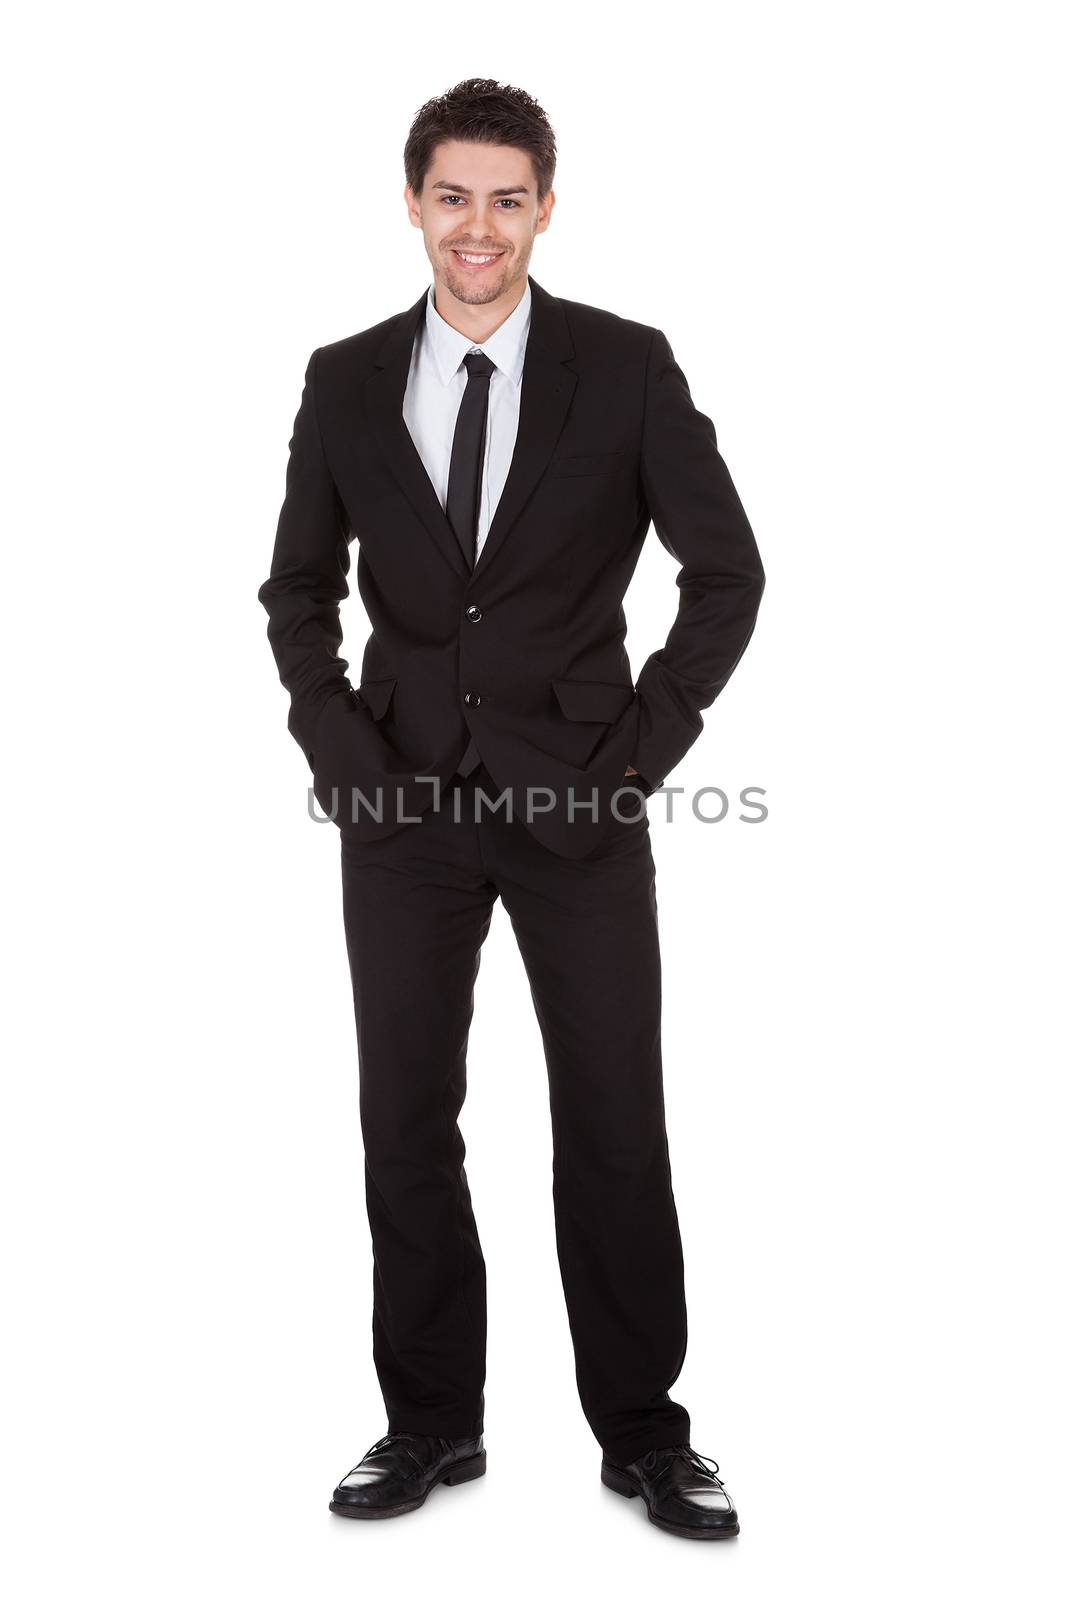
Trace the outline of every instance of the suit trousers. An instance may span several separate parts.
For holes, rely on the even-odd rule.
[[[650,822],[636,794],[622,795],[598,845],[584,859],[564,859],[540,845],[515,811],[509,821],[485,766],[442,786],[440,804],[386,838],[364,839],[341,827],[344,920],[354,996],[367,1205],[373,1249],[373,1355],[391,1429],[463,1438],[483,1432],[486,1358],[486,1271],[464,1166],[466,1148],[458,1123],[467,1088],[467,1044],[481,953],[498,897],[511,920],[528,979],[546,1058],[553,1146],[553,1199],[557,1252],[574,1353],[577,1389],[585,1417],[608,1458],[622,1466],[654,1447],[689,1442],[689,1414],[667,1394],[682,1368],[687,1342],[683,1255],[668,1152],[661,1057],[661,962]]]

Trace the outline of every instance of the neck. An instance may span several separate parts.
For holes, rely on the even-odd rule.
[[[525,293],[527,278],[526,274],[504,294],[490,302],[471,305],[454,297],[443,280],[434,274],[434,306],[440,316],[453,328],[476,344],[484,343],[503,323],[515,309]]]

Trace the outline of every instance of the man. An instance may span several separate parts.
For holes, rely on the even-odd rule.
[[[549,1073],[557,1245],[583,1410],[602,1449],[602,1482],[626,1496],[641,1496],[656,1526],[692,1538],[726,1538],[739,1528],[715,1464],[691,1448],[689,1413],[669,1396],[688,1344],[682,1256],[664,1118],[660,1026],[661,976],[653,861],[644,802],[686,752],[749,641],[763,588],[761,559],[708,418],[698,411],[662,331],[549,293],[528,275],[531,252],[554,207],[555,138],[540,106],[521,90],[471,78],[419,110],[405,146],[406,203],[429,256],[434,282],[406,312],[312,353],[294,429],[271,575],[260,591],[279,674],[291,697],[290,727],[312,768],[316,798],[340,828],[345,924],[356,1016],[368,1214],[374,1250],[373,1352],[390,1428],[335,1490],[330,1509],[346,1517],[385,1517],[418,1508],[432,1488],[484,1473],[485,1275],[457,1120],[466,1092],[466,1047],[482,943],[498,896],[512,920],[530,983]],[[680,565],[680,611],[665,643],[631,681],[622,602],[650,523]],[[339,621],[353,543],[359,544],[358,583],[372,626],[357,692],[347,679]]]

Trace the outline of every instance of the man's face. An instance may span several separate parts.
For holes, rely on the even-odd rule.
[[[555,198],[551,190],[539,205],[533,165],[527,152],[509,146],[452,141],[437,146],[418,199],[406,185],[404,193],[412,223],[422,230],[436,285],[442,283],[456,299],[470,305],[490,303],[524,281],[535,236],[547,226]],[[487,262],[467,262],[463,256],[492,257]]]

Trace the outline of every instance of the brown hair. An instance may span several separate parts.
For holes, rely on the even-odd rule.
[[[538,102],[523,90],[487,78],[469,78],[424,104],[414,117],[404,148],[405,177],[415,195],[419,196],[436,148],[440,143],[455,140],[505,145],[524,149],[530,156],[536,178],[539,203],[553,186],[556,162],[555,134]]]

